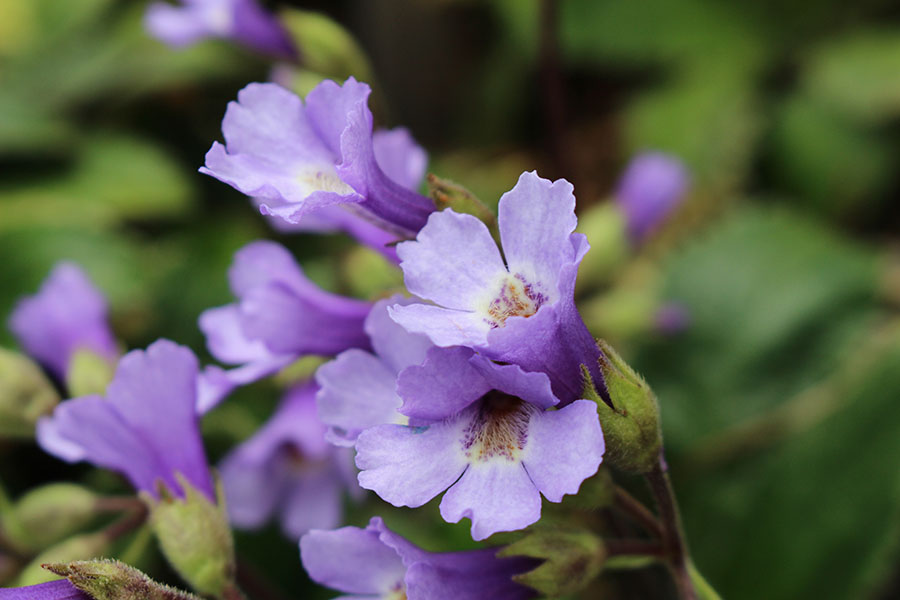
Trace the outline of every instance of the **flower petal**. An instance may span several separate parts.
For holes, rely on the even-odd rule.
[[[316,471],[301,474],[294,479],[289,492],[283,503],[281,514],[282,529],[287,537],[298,541],[302,535],[313,529],[332,529],[340,524],[342,515],[342,494],[343,486],[336,472],[326,464]]]
[[[471,533],[475,541],[484,540],[496,532],[520,530],[540,519],[541,509],[540,494],[519,461],[492,460],[487,462],[477,462],[472,464],[458,481],[444,496],[440,505],[441,516],[448,522],[455,523],[466,517],[472,520]]]
[[[58,580],[31,586],[16,588],[6,588],[0,589],[0,600],[90,600],[90,596],[78,590],[71,582],[66,579]]]
[[[301,538],[300,543],[302,564],[312,580],[324,586],[352,594],[373,594],[380,596],[402,581],[406,570],[397,552],[380,541],[378,532],[354,527],[346,527],[331,531],[312,530]]]
[[[560,410],[538,413],[533,416],[529,424],[529,439],[521,460],[535,485],[549,501],[560,502],[564,494],[576,494],[583,481],[597,472],[605,450],[604,440],[597,414],[596,403],[586,400],[578,400]]]
[[[392,319],[389,313],[389,306],[407,306],[420,303],[417,299],[395,295],[389,298],[377,301],[366,319],[364,328],[371,340],[375,353],[396,373],[411,365],[418,365],[423,363],[427,352],[433,345],[426,335],[410,333]]]
[[[356,464],[360,468],[359,481],[361,487],[375,491],[382,499],[396,506],[417,507],[423,505],[456,481],[466,468],[467,464],[459,448],[464,422],[457,420],[424,427],[412,427],[396,425],[383,425],[371,428],[361,433],[357,441],[357,453]]]
[[[554,182],[541,178],[534,172],[526,172],[521,175],[515,187],[501,197],[498,209],[498,220],[504,254],[510,272],[521,274],[530,282],[540,284],[543,292],[556,291],[560,268],[574,259],[572,246],[569,237],[576,227],[575,202],[572,183],[561,179]]]
[[[491,328],[482,315],[476,312],[470,312],[423,304],[412,304],[407,306],[396,305],[389,307],[388,311],[391,318],[409,332],[426,335],[434,345],[444,347],[457,346],[481,347],[486,345]]]
[[[484,376],[469,362],[475,353],[469,348],[463,347],[442,348],[435,347],[428,351],[426,362],[419,366],[411,366],[400,373],[396,383],[397,393],[403,400],[403,404],[399,411],[412,419],[430,422],[441,420],[455,415],[477,400],[492,388]]]
[[[428,160],[427,154],[423,148],[417,144],[408,130],[402,126],[391,130],[378,130],[373,135],[373,146],[377,164],[388,177],[403,187],[415,191],[421,184],[424,178]]]
[[[414,241],[405,242],[398,245],[397,250],[407,287],[411,293],[434,302],[442,307],[460,310],[474,310],[479,307],[486,295],[493,292],[499,278],[506,274],[506,270],[497,247],[486,226],[476,217],[447,209],[432,214]]]

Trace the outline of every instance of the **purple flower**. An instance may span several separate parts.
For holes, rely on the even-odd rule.
[[[295,540],[311,529],[330,529],[339,525],[342,517],[342,494],[345,489],[358,490],[349,450],[335,448],[325,441],[325,429],[316,416],[315,395],[318,388],[313,382],[297,386],[288,392],[274,416],[252,437],[230,453],[224,460],[220,468],[230,520],[239,528],[259,528],[275,513],[279,513],[284,534]]]
[[[89,396],[73,399],[59,405],[52,416],[42,418],[38,423],[37,440],[45,451],[69,462],[87,461],[124,474],[136,489],[158,496],[158,484],[162,483],[174,494],[183,496],[180,477],[215,501],[213,486],[202,443],[196,409],[198,363],[191,350],[167,340],[157,340],[145,350],[131,351],[121,359],[105,397]]]
[[[18,588],[0,588],[0,600],[91,600],[88,595],[80,591],[66,579],[62,579],[36,585]]]
[[[600,353],[574,305],[574,288],[579,262],[590,247],[582,234],[573,233],[577,219],[572,185],[563,179],[552,183],[531,172],[522,174],[516,186],[499,200],[499,226],[503,257],[485,225],[473,216],[448,210],[432,214],[415,241],[400,243],[397,249],[409,292],[434,302],[436,306],[421,304],[391,307],[391,317],[411,332],[426,334],[436,346],[470,346],[492,359],[518,364],[528,371],[543,371],[550,376],[555,394],[565,403],[580,397],[583,389],[581,365],[587,365],[595,383],[602,388],[602,380],[597,363]]]
[[[255,0],[183,0],[178,6],[163,2],[155,2],[148,7],[145,17],[145,27],[152,36],[173,47],[184,47],[206,38],[232,39],[261,52],[285,58],[296,57],[296,50],[287,33],[276,19],[265,11]]]
[[[79,266],[73,263],[63,262],[54,267],[36,295],[24,298],[19,301],[9,319],[9,328],[15,335],[26,352],[42,364],[57,378],[64,379],[73,355],[80,350],[92,351],[114,362],[118,357],[117,345],[108,323],[108,309],[106,301],[101,292],[96,289]]]
[[[559,410],[545,410],[559,403],[551,390],[549,378],[543,373],[525,371],[516,365],[498,365],[465,347],[431,349],[424,364],[403,370],[396,386],[404,402],[399,411],[409,417],[410,425],[377,425],[361,432],[356,442],[360,484],[395,506],[419,507],[449,487],[440,504],[441,516],[450,523],[469,517],[473,539],[482,540],[497,532],[521,529],[540,519],[542,494],[552,502],[561,502],[563,495],[577,493],[582,481],[595,473],[603,458],[604,444],[594,401],[577,400]]]
[[[206,335],[208,347],[213,356],[222,362],[243,365],[227,372],[217,367],[207,368],[202,378],[198,409],[202,412],[209,409],[236,386],[249,383],[274,372],[306,354],[334,355],[348,348],[369,348],[369,341],[363,329],[363,323],[371,308],[370,303],[325,292],[305,277],[299,266],[287,250],[274,242],[258,241],[249,244],[238,251],[229,272],[230,286],[239,302],[205,311],[199,318],[200,327]]]
[[[306,213],[299,222],[293,223],[277,215],[267,214],[267,219],[275,230],[287,233],[328,233],[343,231],[361,243],[381,253],[393,262],[399,262],[393,242],[397,240],[397,235],[380,227],[365,217],[340,205],[329,205]],[[400,127],[390,130],[378,130],[373,135],[374,156],[382,170],[393,181],[410,190],[416,190],[423,181],[427,164],[427,154],[415,141],[407,129]],[[253,198],[254,204],[259,207],[270,202],[263,198]]]
[[[206,166],[200,169],[246,194],[261,199],[261,211],[296,223],[326,207],[340,206],[386,230],[394,240],[417,232],[434,209],[433,201],[403,186],[411,182],[416,160],[409,160],[407,143],[390,137],[376,143],[372,128],[373,120],[367,105],[370,87],[351,78],[341,86],[332,81],[324,81],[308,94],[305,105],[299,97],[275,84],[251,84],[239,92],[238,101],[229,103],[222,126],[226,144],[214,143],[206,156]],[[398,155],[399,168],[391,161],[376,156],[386,150]]]
[[[497,558],[495,548],[450,553],[432,553],[424,551],[388,529],[380,518],[374,517],[365,529],[347,527],[331,531],[312,531],[301,538],[301,557],[304,567],[315,582],[348,594],[340,598],[359,600],[373,599],[446,600],[479,600],[485,598],[497,600],[522,600],[535,597],[535,592],[512,581],[512,577],[534,567],[534,560],[519,558]]]
[[[326,438],[332,443],[343,446],[352,446],[360,432],[372,426],[389,423],[406,424],[409,419],[397,411],[402,402],[396,391],[397,375],[406,367],[423,363],[428,349],[433,347],[428,338],[420,334],[411,334],[390,319],[387,310],[391,304],[408,304],[415,301],[396,296],[376,302],[365,322],[365,330],[371,341],[375,354],[359,349],[350,349],[338,355],[336,359],[319,367],[316,378],[321,388],[317,396],[319,415],[323,423],[329,427]]]
[[[658,152],[648,152],[635,157],[628,166],[618,185],[616,199],[625,216],[628,233],[633,242],[637,243],[643,240],[657,228],[681,202],[689,184],[689,176],[683,164],[673,156]]]

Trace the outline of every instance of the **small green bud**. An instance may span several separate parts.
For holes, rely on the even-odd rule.
[[[75,587],[89,595],[95,600],[200,600],[197,596],[157,583],[138,570],[118,561],[102,559],[98,560],[48,564],[42,566],[49,571],[67,578]]]
[[[110,539],[101,532],[74,536],[42,552],[27,565],[21,572],[17,581],[17,586],[22,587],[46,582],[57,578],[53,574],[42,568],[43,564],[49,563],[66,562],[89,559],[106,554],[110,546]]]
[[[434,201],[438,210],[450,208],[459,213],[470,214],[478,218],[488,226],[492,233],[496,235],[497,223],[495,215],[482,201],[466,188],[452,181],[440,178],[433,174],[429,173],[426,178],[430,196]]]
[[[521,539],[505,547],[498,553],[499,557],[523,556],[540,559],[545,559],[543,563],[531,571],[513,577],[514,580],[530,587],[547,596],[554,597],[577,593],[591,583],[601,573],[606,556],[603,541],[592,533],[585,531],[569,531],[557,529],[536,529]]]
[[[53,386],[38,366],[25,356],[0,347],[0,437],[28,438],[33,437],[36,422],[40,417],[51,413],[60,400],[59,396]]]
[[[357,246],[346,255],[342,263],[342,278],[347,284],[351,295],[363,298],[374,298],[391,289],[403,290],[402,272],[380,254],[365,246]]]
[[[146,493],[142,495],[150,510],[150,522],[164,554],[174,569],[200,594],[221,597],[226,589],[232,587],[235,571],[233,539],[224,508],[224,498],[220,484],[217,490],[218,502],[214,503],[181,476],[177,475],[180,484],[185,493],[185,498],[177,498],[163,488],[161,492],[161,499],[157,500]]]
[[[52,483],[30,491],[18,500],[8,513],[3,515],[2,524],[5,535],[12,544],[28,553],[39,552],[77,532],[89,524],[98,513],[98,497],[94,492],[76,484],[66,483]]]
[[[294,9],[287,9],[280,12],[280,21],[287,30],[298,50],[305,69],[319,74],[323,77],[342,80],[352,75],[363,81],[372,81],[372,70],[365,53],[350,33],[338,23],[327,16],[317,12]],[[294,90],[302,95],[309,91],[308,89]]]
[[[114,374],[115,365],[106,358],[88,349],[80,349],[74,353],[70,360],[66,377],[66,386],[70,396],[75,397],[90,395],[103,395]]]
[[[577,285],[577,293],[591,289],[609,280],[619,267],[624,264],[631,252],[626,230],[625,218],[618,206],[613,202],[604,202],[590,208],[579,215],[577,231],[586,235],[591,243],[591,251],[587,253],[581,263]]]
[[[598,396],[586,368],[584,372],[586,380],[585,397],[596,401],[606,444],[605,461],[620,470],[639,473],[649,472],[656,466],[662,443],[657,400],[649,386],[616,352],[607,342],[599,339],[598,344],[602,352],[600,367],[612,404],[612,408]]]

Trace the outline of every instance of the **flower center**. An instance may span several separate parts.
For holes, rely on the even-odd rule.
[[[528,427],[531,415],[537,409],[530,404],[519,399],[496,391],[491,391],[480,400],[478,408],[464,432],[461,442],[463,453],[471,460],[483,462],[496,458],[512,461],[517,460],[519,452],[524,449],[527,441]]]
[[[547,301],[547,297],[539,291],[520,274],[506,276],[502,279],[499,291],[489,303],[487,309],[488,316],[485,320],[489,323],[492,328],[503,327],[507,319],[512,316],[530,317],[537,312],[541,305]]]
[[[333,166],[329,165],[307,165],[295,177],[305,189],[307,195],[317,191],[331,192],[346,195],[352,194],[354,190],[342,180],[337,174]]]
[[[407,600],[407,594],[404,582],[402,581],[395,584],[383,599],[384,600]]]

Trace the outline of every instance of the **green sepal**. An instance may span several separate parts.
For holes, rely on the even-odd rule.
[[[96,493],[80,485],[69,483],[52,483],[30,491],[19,499],[0,519],[5,538],[19,550],[27,554],[39,552],[59,542],[83,529],[98,515],[98,497]]]
[[[24,587],[46,582],[57,578],[53,574],[42,568],[42,564],[74,561],[91,559],[108,553],[111,543],[108,537],[101,532],[73,536],[43,551],[28,564],[21,572],[16,582],[16,587]]]
[[[185,498],[175,497],[165,486],[160,486],[160,500],[155,499],[145,492],[140,495],[150,509],[150,523],[157,537],[161,550],[171,565],[190,586],[201,595],[221,597],[225,591],[233,586],[235,571],[234,545],[225,510],[224,497],[220,482],[217,481],[217,503],[212,502],[205,494],[194,487],[180,474],[175,475],[184,492]]]
[[[33,438],[36,423],[40,417],[51,413],[60,400],[58,393],[39,367],[24,355],[0,348],[0,437],[23,438]]]
[[[115,364],[105,357],[89,349],[84,348],[76,351],[70,359],[66,376],[66,387],[70,397],[78,397],[90,395],[103,395],[108,385],[113,379]]]
[[[154,581],[137,569],[115,560],[103,559],[99,560],[46,564],[42,566],[53,573],[66,578],[77,588],[95,600],[201,600],[196,596]]]
[[[598,345],[601,351],[600,367],[612,406],[603,401],[596,392],[587,369],[583,368],[586,383],[584,397],[596,402],[606,445],[605,462],[623,471],[642,473],[649,472],[657,465],[662,442],[657,399],[649,385],[625,362],[607,342],[598,339]]]
[[[606,557],[606,552],[602,539],[587,531],[536,528],[519,540],[507,546],[498,552],[497,557],[522,556],[545,560],[538,567],[525,573],[514,576],[513,580],[530,587],[547,596],[554,597],[577,593],[588,585],[601,573]]]

